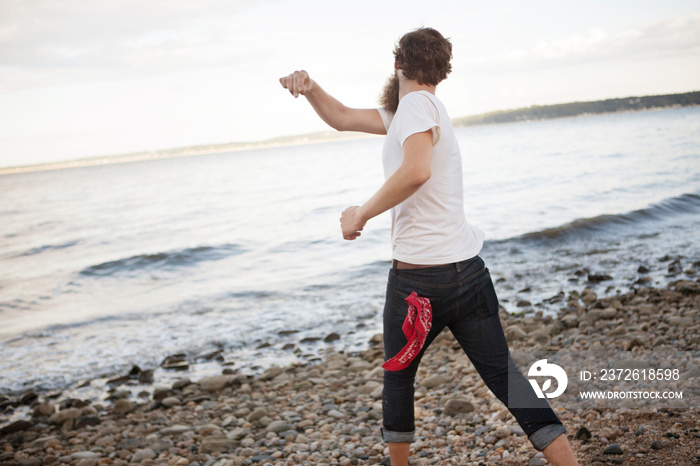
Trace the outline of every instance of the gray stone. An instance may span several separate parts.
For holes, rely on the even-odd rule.
[[[159,430],[160,434],[165,436],[174,435],[180,435],[184,433],[192,430],[192,427],[185,425],[174,425],[172,426],[163,428]]]
[[[498,430],[494,433],[494,436],[499,439],[503,439],[510,436],[513,432],[507,427],[505,427]]]
[[[606,454],[623,454],[623,451],[619,444],[611,444],[604,449],[603,453]]]
[[[250,422],[254,422],[267,415],[267,411],[265,408],[259,407],[254,410],[247,416],[247,420]]]
[[[278,421],[273,421],[267,426],[266,430],[269,432],[273,432],[278,434],[285,431],[294,430],[294,426],[284,421]]]
[[[32,427],[34,423],[24,420],[18,420],[0,429],[0,435],[4,435],[6,434],[13,433],[26,430]]]
[[[434,388],[440,385],[444,384],[449,381],[449,378],[441,374],[435,374],[425,379],[421,382],[421,386],[428,388]]]
[[[514,341],[521,340],[527,338],[527,333],[518,325],[511,325],[506,328],[505,333],[506,339],[509,341]]]
[[[42,437],[35,440],[31,443],[31,448],[43,449],[46,443],[50,441],[51,440],[58,440],[59,438],[60,437],[53,436],[49,436],[47,437]]]
[[[212,453],[217,452],[225,453],[233,450],[238,447],[240,442],[230,439],[226,437],[207,437],[202,440],[200,447],[200,452],[204,454]]]
[[[203,378],[199,382],[201,389],[210,392],[215,392],[221,390],[231,383],[234,377],[229,375],[217,375]]]
[[[474,411],[474,407],[472,403],[465,399],[455,398],[448,401],[445,406],[444,410],[444,414],[448,416],[454,416],[460,414],[465,414]]]
[[[182,403],[180,399],[174,396],[169,396],[171,397],[167,397],[162,400],[161,401],[162,405],[168,408],[181,405]]]
[[[651,443],[651,449],[656,450],[661,450],[663,447],[662,443],[660,441],[656,440]]]
[[[100,459],[101,455],[97,453],[89,451],[85,451],[81,452],[76,452],[71,454],[70,456],[72,460],[93,459]]]
[[[120,399],[115,401],[112,411],[115,414],[128,414],[133,412],[133,404],[131,401],[124,399]]]
[[[50,423],[60,425],[64,423],[69,420],[74,420],[78,419],[81,415],[80,409],[75,408],[69,408],[58,412],[52,415],[49,420]]]
[[[132,455],[131,460],[132,463],[139,463],[144,460],[151,459],[155,459],[156,455],[155,451],[149,448],[148,448],[138,450]]]
[[[284,372],[284,369],[280,367],[272,367],[268,369],[260,376],[259,380],[264,381],[271,380],[279,375],[283,372]]]
[[[55,407],[53,403],[49,402],[46,402],[39,404],[34,408],[33,413],[33,417],[50,417],[55,411]]]

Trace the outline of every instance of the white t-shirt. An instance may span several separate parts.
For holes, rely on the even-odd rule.
[[[396,114],[391,114],[382,108],[378,109],[387,131],[383,149],[383,160],[385,179],[392,175],[403,161],[402,145],[409,136],[432,129],[433,138],[432,171],[431,178],[414,194],[391,210],[393,259],[412,264],[430,265],[459,262],[476,256],[481,250],[485,234],[479,229],[469,225],[465,219],[462,164],[459,147],[450,119],[442,102],[426,90],[407,94],[400,101]]]

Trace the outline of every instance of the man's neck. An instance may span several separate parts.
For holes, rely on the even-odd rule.
[[[435,94],[436,87],[432,85],[421,84],[414,80],[409,80],[404,78],[400,78],[399,93],[399,100],[409,93],[419,91],[426,91]]]

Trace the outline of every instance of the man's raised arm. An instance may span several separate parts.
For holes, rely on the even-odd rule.
[[[355,131],[376,134],[387,134],[379,112],[375,109],[358,109],[347,107],[322,89],[317,83],[310,78],[307,72],[302,70],[280,78],[281,86],[289,90],[296,99],[299,95],[304,95],[316,112],[328,125],[339,131]]]

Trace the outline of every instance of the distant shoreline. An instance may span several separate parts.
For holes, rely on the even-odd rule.
[[[452,120],[455,127],[542,120],[585,115],[653,110],[658,109],[695,106],[700,105],[700,90],[686,93],[622,98],[529,107],[497,111],[465,117],[456,118]],[[151,151],[136,152],[125,154],[90,157],[67,161],[4,168],[0,168],[0,175],[124,163],[193,156],[298,145],[371,137],[361,133],[327,131],[318,133],[281,137],[258,142],[230,143],[192,146]]]

